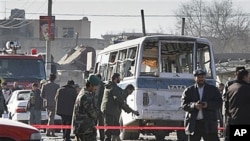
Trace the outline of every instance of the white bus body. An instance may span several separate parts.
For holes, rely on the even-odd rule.
[[[110,80],[112,73],[120,73],[122,80],[119,84],[120,88],[124,88],[129,84],[134,84],[135,90],[131,95],[127,97],[127,103],[131,108],[139,111],[140,115],[138,116],[122,112],[121,119],[121,123],[125,126],[154,126],[177,127],[183,127],[184,111],[180,109],[181,101],[181,96],[184,89],[189,86],[194,84],[193,70],[200,68],[206,70],[207,74],[207,82],[215,85],[216,75],[213,53],[212,47],[209,41],[205,38],[201,38],[182,36],[162,35],[156,36],[147,36],[111,45],[99,52],[96,63],[95,69],[95,73],[100,73],[104,82]],[[167,135],[175,130],[143,130],[123,130],[121,136],[124,139],[138,139],[140,133],[146,133],[151,132],[156,136],[157,140],[161,140]],[[184,130],[176,133],[179,140],[185,140]]]

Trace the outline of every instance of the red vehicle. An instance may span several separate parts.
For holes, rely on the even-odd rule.
[[[34,127],[30,125],[15,121],[14,121],[7,119],[0,118],[0,140],[3,141],[41,141],[41,135],[39,131],[39,130]]]
[[[5,81],[6,81],[9,88],[12,88],[14,82],[16,81],[22,89],[26,89],[31,88],[31,84],[36,81],[39,85],[40,80],[45,79],[46,79],[45,66],[45,64],[42,56],[37,54],[37,52],[35,49],[31,50],[31,54],[17,54],[17,49],[20,49],[20,45],[19,47],[16,42],[8,42],[7,41],[5,50],[1,51],[0,58],[0,77]]]

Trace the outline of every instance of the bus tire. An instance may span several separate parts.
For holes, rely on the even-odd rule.
[[[166,131],[157,131],[153,133],[157,141],[164,141],[166,135]]]
[[[120,136],[122,140],[137,140],[139,138],[139,134],[140,134],[138,130],[136,131],[132,130],[135,132],[131,132],[131,130],[129,131],[130,130],[121,129],[120,132],[121,132]],[[120,125],[123,126],[123,121],[121,117],[120,120]]]
[[[130,131],[129,133],[128,129],[126,132],[125,128],[121,133],[121,139],[124,140],[138,140],[139,136],[139,132],[132,132]]]

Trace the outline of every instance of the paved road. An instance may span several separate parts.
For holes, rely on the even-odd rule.
[[[42,136],[43,141],[63,141],[62,137],[62,133],[56,133],[57,137],[46,137],[44,132],[43,134],[42,132],[43,138]],[[137,140],[132,140],[135,141],[156,141],[154,137],[155,136],[147,136],[141,135],[139,139]],[[170,136],[166,136],[165,141],[177,141],[177,138],[175,134],[171,134]],[[76,141],[76,139],[72,139],[72,141]],[[220,140],[221,141],[223,141],[221,137]],[[125,140],[128,141],[133,141],[131,140]]]
[[[46,137],[44,133],[43,135],[43,141],[63,141],[62,136],[62,134],[57,134],[59,133],[55,134],[59,137]],[[154,137],[155,136],[142,136],[137,140],[132,140],[135,141],[156,141]],[[169,140],[173,141],[176,141],[176,137],[174,136],[170,136],[172,137],[166,137],[166,140],[164,141],[171,141]],[[72,139],[72,141],[76,141],[76,139]],[[125,140],[128,141],[133,141],[131,140]],[[98,141],[100,141],[99,139]]]

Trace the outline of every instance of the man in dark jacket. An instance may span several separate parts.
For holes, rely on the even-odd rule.
[[[135,111],[128,106],[125,102],[123,94],[122,95],[123,91],[119,86],[116,85],[120,82],[120,74],[116,73],[114,73],[112,77],[112,81],[108,82],[108,83],[105,87],[103,98],[101,106],[101,111],[103,112],[104,116],[104,125],[107,126],[118,126],[120,125],[119,120],[122,108],[125,112],[129,113],[131,112],[137,115],[139,114],[138,111]],[[109,129],[105,130],[105,141],[111,141],[111,136],[115,136],[113,137],[116,138],[119,136],[120,132],[119,130],[112,130]]]
[[[217,122],[217,109],[219,109],[222,103],[222,100],[221,95],[216,87],[205,82],[206,72],[200,69],[195,71],[194,72],[195,80],[195,84],[185,89],[182,95],[181,102],[181,106],[184,111],[186,111],[184,122],[185,130],[186,133],[189,137],[189,141],[200,141],[202,136],[204,140],[205,141],[219,141],[218,135]]]
[[[43,108],[43,100],[40,95],[41,92],[37,83],[32,83],[32,91],[30,95],[30,97],[27,104],[26,110],[29,111],[30,111],[29,124],[41,124],[41,112]]]
[[[238,66],[237,68],[236,66],[235,73],[235,79],[233,80],[227,81],[224,88],[223,93],[223,100],[222,113],[224,120],[224,128],[225,126],[224,133],[224,141],[229,141],[229,126],[230,122],[229,109],[229,102],[230,101],[226,100],[227,96],[227,92],[230,85],[231,86],[235,81],[236,83],[236,78],[238,74],[239,71],[241,70],[245,70],[245,67],[243,66]]]
[[[75,89],[74,85],[75,85],[73,80],[69,80],[67,83],[67,85],[63,86],[57,90],[56,97],[55,95],[56,107],[56,114],[60,115],[62,120],[62,124],[65,125],[71,125],[72,121],[72,117],[74,105],[77,95],[76,89]],[[69,129],[63,129],[63,139],[66,141],[70,141],[70,134],[71,130]]]
[[[228,87],[228,91],[226,93],[226,97],[225,101],[228,102],[228,112],[230,119],[229,125],[250,125],[250,115],[249,111],[250,103],[250,93],[249,95],[250,90],[249,79],[248,75],[249,73],[247,70],[243,69],[238,71],[236,81]]]
[[[47,112],[48,118],[48,125],[52,125],[54,124],[55,112],[55,97],[57,90],[59,87],[60,86],[53,81],[56,79],[56,75],[54,74],[50,74],[49,78],[49,82],[45,84],[42,85],[41,92],[41,97],[42,97],[44,101],[43,103],[44,109],[45,107]],[[55,130],[53,129],[47,129],[46,132],[46,136],[51,136],[55,137]]]

